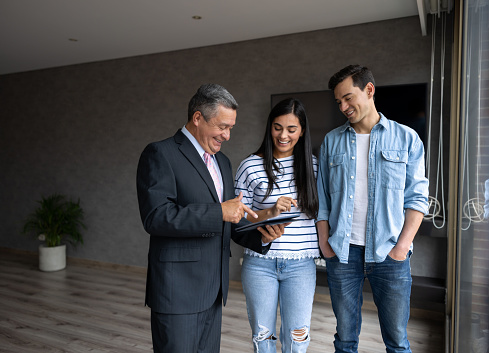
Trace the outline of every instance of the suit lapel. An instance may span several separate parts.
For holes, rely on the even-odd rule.
[[[207,167],[199,154],[193,145],[183,133],[179,130],[174,136],[175,140],[180,146],[179,148],[181,152],[193,166],[198,172],[213,195],[214,201],[219,202],[219,200],[213,180]]]
[[[218,162],[221,173],[223,184],[223,201],[225,201],[234,198],[234,189],[232,172],[228,165],[227,160],[221,152],[218,152],[216,155],[217,162]]]

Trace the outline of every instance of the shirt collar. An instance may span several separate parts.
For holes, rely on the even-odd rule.
[[[380,117],[381,117],[378,123],[379,124],[383,126],[384,128],[388,130],[389,127],[388,120],[383,114],[379,112]]]
[[[384,128],[388,130],[388,120],[383,114],[379,112],[380,118],[379,122],[374,126],[375,129],[375,126],[380,125],[384,127]],[[351,127],[349,126],[351,126],[349,121],[348,121],[343,125],[341,126],[340,133],[342,133]]]
[[[203,156],[205,152],[205,151],[194,136],[187,130],[185,126],[183,126],[181,130],[183,134],[187,137],[196,149],[199,154],[203,160]]]

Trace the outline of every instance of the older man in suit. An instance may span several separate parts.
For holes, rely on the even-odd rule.
[[[137,188],[140,213],[145,230],[150,234],[146,296],[146,303],[151,309],[151,323],[154,352],[186,353],[205,352],[219,352],[222,314],[222,302],[226,303],[229,274],[230,238],[239,244],[261,253],[266,253],[270,247],[266,245],[283,234],[284,225],[268,226],[247,232],[235,232],[236,226],[250,223],[242,217],[247,213],[257,215],[241,202],[241,197],[234,198],[233,179],[230,161],[220,150],[222,143],[230,139],[230,133],[236,121],[237,102],[225,88],[215,84],[207,84],[200,87],[189,103],[187,124],[172,137],[162,141],[149,144],[141,155],[137,172]]]

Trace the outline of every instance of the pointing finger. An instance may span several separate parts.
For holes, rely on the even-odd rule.
[[[252,217],[257,218],[258,218],[258,215],[247,206],[244,204],[242,204],[243,206],[244,211],[251,215]],[[240,192],[240,196],[242,196],[241,194]]]

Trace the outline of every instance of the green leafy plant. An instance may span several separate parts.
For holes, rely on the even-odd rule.
[[[64,239],[75,246],[79,243],[83,244],[83,239],[80,229],[87,229],[83,222],[84,216],[84,212],[80,205],[80,199],[76,202],[67,199],[64,195],[55,194],[50,196],[41,198],[38,202],[39,206],[33,213],[29,215],[24,225],[23,232],[28,233],[34,232],[36,238],[42,237],[48,247],[52,247],[61,245]]]

